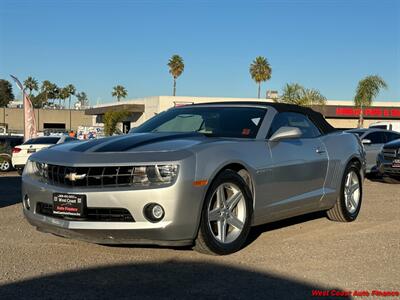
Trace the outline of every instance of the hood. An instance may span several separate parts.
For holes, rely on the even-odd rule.
[[[386,149],[396,149],[400,148],[400,139],[398,139],[393,141],[392,141],[386,144],[385,144],[383,148]]]
[[[180,150],[194,145],[206,140],[207,139],[204,135],[197,133],[139,133],[137,134],[130,134],[99,139],[80,143],[66,144],[56,147],[60,150],[62,146],[70,151],[81,152],[125,152],[148,151],[169,151]]]
[[[175,161],[180,160],[193,154],[192,148],[196,145],[217,141],[220,139],[209,138],[199,133],[138,133],[111,137],[81,142],[73,142],[56,145],[50,148],[39,151],[31,156],[33,160],[43,162],[54,164],[70,165],[73,166],[99,164],[100,162],[105,165],[118,163],[159,161]]]

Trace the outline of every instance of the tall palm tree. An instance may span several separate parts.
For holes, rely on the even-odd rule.
[[[376,75],[370,75],[359,81],[356,91],[356,96],[355,94],[354,102],[356,107],[360,108],[360,112],[359,116],[358,127],[363,127],[364,120],[363,115],[363,108],[366,106],[370,106],[382,88],[387,88],[387,84],[380,76]]]
[[[88,98],[85,92],[79,92],[81,93],[77,93],[76,96],[81,106],[81,108],[83,108],[87,107],[89,103]]]
[[[41,88],[41,92],[44,93],[45,97],[45,102],[47,103],[49,99],[53,99],[54,100],[58,98],[60,90],[59,89],[54,83],[52,83],[48,80],[44,80],[42,83]]]
[[[71,97],[76,94],[76,89],[73,84],[68,84],[65,88],[68,93],[69,103],[68,109],[69,108],[70,110],[71,104]]]
[[[122,85],[118,85],[114,87],[113,86],[112,96],[117,98],[117,102],[119,102],[121,98],[126,98],[128,94],[127,90]]]
[[[61,88],[59,93],[59,97],[62,102],[63,100],[64,106],[65,108],[65,100],[69,98],[70,94],[69,95],[69,90],[65,87],[63,88]]]
[[[290,84],[286,84],[283,89],[283,93],[279,101],[285,103],[300,105],[304,106],[321,105],[325,105],[326,99],[318,90],[305,88],[297,83]]]
[[[24,82],[24,87],[28,89],[29,91],[29,97],[31,97],[32,93],[32,91],[38,91],[38,81],[32,77],[30,75]]]
[[[168,64],[167,64],[169,68],[169,72],[173,77],[173,96],[177,95],[176,94],[176,81],[179,76],[183,73],[184,69],[184,62],[182,58],[178,55],[173,55],[169,60]]]
[[[265,82],[271,78],[272,70],[266,58],[261,56],[257,56],[253,61],[250,66],[249,70],[252,78],[258,85],[258,98],[260,98],[261,86],[261,82]]]

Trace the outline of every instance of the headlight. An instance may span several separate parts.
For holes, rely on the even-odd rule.
[[[23,175],[37,176],[41,178],[47,178],[48,176],[48,166],[46,163],[42,163],[29,160],[28,161],[24,168]]]
[[[132,178],[132,183],[135,185],[160,185],[172,183],[176,179],[178,172],[178,165],[153,165],[151,166],[136,166],[133,171]]]

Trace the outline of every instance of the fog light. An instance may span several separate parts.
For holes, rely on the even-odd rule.
[[[24,196],[24,197],[23,201],[24,205],[27,210],[30,210],[30,200],[27,194]]]
[[[152,212],[153,215],[155,217],[153,218],[160,219],[163,217],[164,212],[162,207],[158,205],[155,205],[154,207],[153,205]]]
[[[147,219],[152,222],[157,222],[161,221],[165,214],[163,207],[160,205],[155,203],[151,203],[147,205],[146,205],[144,209],[144,215],[146,218]]]

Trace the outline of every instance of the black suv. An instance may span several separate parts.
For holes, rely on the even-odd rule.
[[[384,145],[382,151],[378,154],[377,159],[377,165],[379,173],[386,177],[387,181],[394,182],[400,182],[400,138]]]
[[[0,172],[6,172],[12,169],[11,156],[12,152],[12,148],[23,143],[23,138],[24,137],[20,136],[0,135]]]

